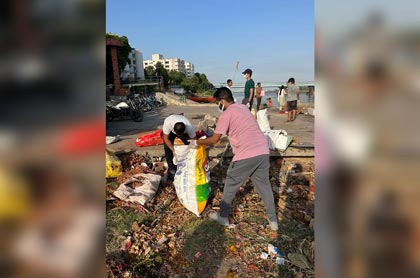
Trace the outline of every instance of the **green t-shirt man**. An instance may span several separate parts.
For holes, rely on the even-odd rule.
[[[255,93],[255,84],[251,77],[252,75],[252,70],[248,69],[247,69],[241,74],[244,74],[245,79],[247,80],[245,84],[244,93],[244,97],[242,101],[242,104],[247,105],[250,110],[253,104],[253,100]]]
[[[253,80],[254,79],[250,79],[246,81],[245,86],[244,94],[245,98],[247,98],[249,101],[250,94],[250,90],[252,87],[255,91],[255,84]]]

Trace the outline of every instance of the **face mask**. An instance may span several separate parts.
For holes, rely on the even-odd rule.
[[[221,100],[218,105],[218,109],[221,114],[224,110],[225,108],[224,102],[223,104]]]

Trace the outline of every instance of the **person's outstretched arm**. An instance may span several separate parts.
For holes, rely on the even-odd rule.
[[[200,139],[196,141],[197,145],[213,145],[217,143],[220,139],[222,135],[223,134],[219,134],[215,133],[216,134],[212,134],[214,135],[210,137],[205,139]]]

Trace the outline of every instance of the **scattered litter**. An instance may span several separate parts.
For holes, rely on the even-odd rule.
[[[117,142],[120,140],[120,135],[116,135],[118,136],[106,136],[106,143],[107,145],[110,144]]]
[[[284,257],[284,255],[282,251],[277,247],[273,246],[272,244],[268,244],[268,253],[269,255],[274,257],[276,256],[280,256]]]
[[[135,143],[137,147],[143,147],[159,145],[163,144],[163,140],[161,136],[162,130],[156,130],[156,131],[139,137],[137,138]]]
[[[275,250],[275,248],[272,244],[268,244],[268,254],[273,257],[277,256],[277,254]]]
[[[264,252],[262,252],[260,256],[260,258],[265,260],[268,259],[269,254]]]
[[[274,250],[278,256],[284,257],[285,256],[281,250],[277,247],[275,247]]]
[[[120,176],[122,173],[122,166],[121,161],[119,158],[112,154],[107,151],[106,152],[106,178],[114,178]]]
[[[285,263],[285,259],[281,257],[277,257],[276,259],[276,263],[280,265],[284,265]]]
[[[107,273],[120,278],[127,269],[134,269],[137,262],[132,260],[131,256],[150,260],[154,267],[149,269],[152,276],[176,277],[183,274],[199,271],[197,263],[208,262],[207,258],[229,256],[231,265],[229,277],[242,277],[247,276],[260,277],[267,272],[268,276],[278,276],[278,267],[282,268],[286,277],[313,277],[314,261],[314,250],[313,231],[310,226],[314,224],[314,204],[315,196],[310,187],[298,182],[297,175],[305,175],[313,185],[313,163],[308,160],[287,158],[279,159],[271,159],[269,177],[271,184],[278,189],[278,205],[281,224],[278,232],[266,231],[265,209],[250,180],[242,185],[244,191],[240,193],[234,203],[233,218],[235,224],[231,224],[224,228],[195,218],[178,200],[174,186],[158,188],[157,192],[144,206],[115,198],[110,198],[120,185],[140,173],[150,173],[164,175],[166,161],[158,157],[149,156],[147,152],[131,152],[117,155],[122,163],[123,173],[116,179],[107,179],[107,218],[114,229],[111,236],[107,236],[107,247],[111,252],[107,251]],[[211,174],[210,188],[215,189],[214,196],[207,205],[206,209],[214,208],[218,212],[224,182],[229,164],[229,157],[224,160],[217,158],[209,159]],[[143,187],[144,179],[139,176],[130,183],[125,185],[133,190]],[[302,172],[289,175],[294,180],[287,180],[289,170],[299,172],[296,162],[302,164]],[[127,230],[123,236],[117,228],[122,223]],[[115,251],[123,249],[122,256],[114,256]],[[220,231],[223,231],[226,241],[220,240]],[[183,248],[186,244],[191,247],[186,253]],[[294,252],[302,255],[288,255]],[[268,251],[268,242],[272,243]],[[209,228],[215,232],[208,233]],[[189,225],[193,219],[194,225]]]
[[[169,239],[165,236],[164,236],[158,240],[157,244],[160,245],[161,245],[167,241]]]
[[[206,135],[211,136],[214,134],[214,130],[216,126],[216,118],[212,117],[212,116],[208,114],[206,115],[205,115],[203,120],[198,123],[197,126],[196,130],[204,132]],[[198,136],[197,138],[199,138]]]
[[[158,188],[161,179],[161,175],[151,174],[145,174],[141,173],[135,175],[131,178],[120,185],[116,191],[114,191],[113,195],[121,200],[122,200],[143,205],[154,196]]]
[[[125,251],[129,249],[131,249],[129,248],[133,245],[132,244],[131,236],[128,236],[124,241],[122,249]]]
[[[252,264],[248,264],[247,268],[249,269],[247,270],[254,271],[258,271],[259,270],[256,266]]]

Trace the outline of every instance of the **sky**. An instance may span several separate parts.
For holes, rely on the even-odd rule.
[[[247,68],[253,69],[252,79],[256,82],[285,82],[291,77],[296,78],[296,83],[314,81],[314,0],[291,1],[287,0],[262,0],[258,1],[242,0],[224,0],[202,1],[192,0],[166,1],[106,0],[106,32],[127,36],[131,46],[141,51],[145,60],[151,59],[151,54],[160,53],[166,58],[178,58],[194,63],[195,72],[204,73],[215,86],[225,83],[228,78],[233,79],[235,85],[246,82],[241,72]],[[237,72],[235,67],[238,60],[239,66]]]

